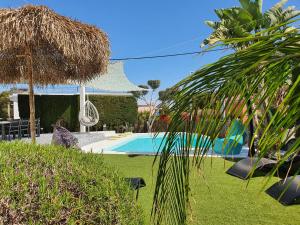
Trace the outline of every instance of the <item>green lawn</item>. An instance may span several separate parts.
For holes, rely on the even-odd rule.
[[[193,174],[191,182],[192,188],[192,196],[191,200],[192,210],[192,216],[187,224],[203,224],[207,225],[224,224],[236,224],[240,225],[244,224],[251,225],[266,224],[271,225],[276,224],[281,225],[296,224],[300,224],[300,206],[283,206],[263,192],[260,191],[265,180],[264,178],[253,178],[247,188],[246,186],[247,182],[241,180],[225,174],[225,170],[233,163],[219,158],[213,158],[212,165],[208,159],[206,163],[203,174]],[[153,157],[147,156],[130,157],[123,155],[104,155],[104,159],[106,163],[118,169],[123,176],[133,177],[140,176],[145,179],[147,186],[140,191],[139,200],[139,204],[143,207],[145,213],[146,221],[149,221],[152,200],[155,181],[152,168]],[[268,186],[277,181],[277,178],[273,178]]]

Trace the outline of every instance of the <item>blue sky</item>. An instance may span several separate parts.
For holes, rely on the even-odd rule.
[[[32,4],[46,5],[63,15],[94,25],[104,30],[109,35],[111,46],[112,58],[123,57],[140,56],[195,51],[200,50],[200,44],[203,39],[209,35],[211,31],[204,23],[205,20],[216,20],[214,9],[230,7],[239,5],[238,0],[185,0],[113,0],[46,0],[0,0],[0,7],[16,7],[31,3]],[[137,84],[143,84],[150,79],[157,79],[161,80],[161,89],[166,88],[176,83],[190,73],[204,65],[214,61],[226,53],[217,52],[203,55],[178,57],[159,59],[132,61],[125,62],[125,71],[130,80]],[[280,0],[264,0],[264,10],[271,7]],[[293,5],[300,9],[300,0],[290,0],[286,5]]]

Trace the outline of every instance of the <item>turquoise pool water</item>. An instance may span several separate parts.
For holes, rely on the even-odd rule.
[[[138,137],[122,144],[116,146],[111,149],[111,150],[119,152],[138,153],[157,153],[162,142],[162,144],[164,144],[163,137],[158,137],[154,138],[150,137]]]
[[[152,136],[148,135],[149,136],[138,136],[130,140],[112,147],[109,150],[120,152],[132,153],[143,154],[141,153],[151,154],[155,154],[158,152],[160,152],[165,143],[165,140],[163,140],[163,136],[158,136],[154,138]]]
[[[162,148],[164,145],[165,140],[163,140],[163,134],[161,134],[155,138],[153,138],[153,136],[146,134],[142,135],[138,135],[131,138],[127,140],[110,147],[104,150],[119,152],[130,154],[147,154],[151,155],[161,151],[160,147]],[[232,157],[243,158],[247,157],[248,153],[248,148],[247,146],[243,146],[242,151],[237,155],[226,155]],[[225,155],[216,153],[215,151],[210,150],[207,152],[207,156],[217,156],[221,157]],[[209,145],[211,144],[208,137],[203,137],[202,144],[204,147],[204,144]],[[207,142],[203,142],[206,138]],[[192,150],[190,154],[193,154]]]

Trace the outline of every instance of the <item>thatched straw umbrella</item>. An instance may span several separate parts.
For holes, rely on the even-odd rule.
[[[34,101],[33,84],[43,85],[63,83],[72,81],[81,82],[92,79],[95,75],[106,72],[110,54],[108,38],[106,34],[95,27],[78,22],[57,14],[45,6],[36,6],[29,5],[16,9],[0,9],[0,83],[16,83],[24,80],[28,81],[29,87],[30,120],[32,141],[35,142],[35,110]]]

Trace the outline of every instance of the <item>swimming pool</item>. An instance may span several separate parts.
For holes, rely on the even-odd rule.
[[[117,141],[117,142],[113,144],[103,148],[103,152],[109,154],[119,153],[122,154],[138,154],[153,155],[162,150],[159,148],[164,146],[165,142],[163,139],[164,134],[160,134],[154,138],[154,136],[150,134],[132,134],[134,135],[130,137],[125,140],[121,141]],[[239,158],[243,158],[247,157],[248,153],[248,147],[244,145],[239,155],[227,155],[227,157]],[[222,157],[226,155],[216,153],[211,150],[209,150],[206,155],[210,156]],[[210,144],[212,142],[205,142],[206,144]],[[191,154],[193,154],[193,151],[191,151]],[[205,138],[210,139],[207,137],[203,137]],[[201,142],[204,144],[204,141]]]
[[[154,154],[158,151],[161,144],[162,143],[164,143],[163,138],[163,136],[157,136],[156,138],[152,138],[154,137],[149,135],[145,135],[143,136],[138,136],[134,138],[128,140],[122,143],[116,145],[110,148],[110,150],[118,152],[137,153],[149,153]]]
[[[152,135],[148,135],[144,134],[146,135],[138,135],[130,139],[113,146],[108,149],[108,150],[112,151],[129,153],[142,154],[156,154],[156,153],[161,151],[162,149],[161,148],[165,145],[165,141],[163,138],[163,134],[159,134],[159,135],[155,137]]]

